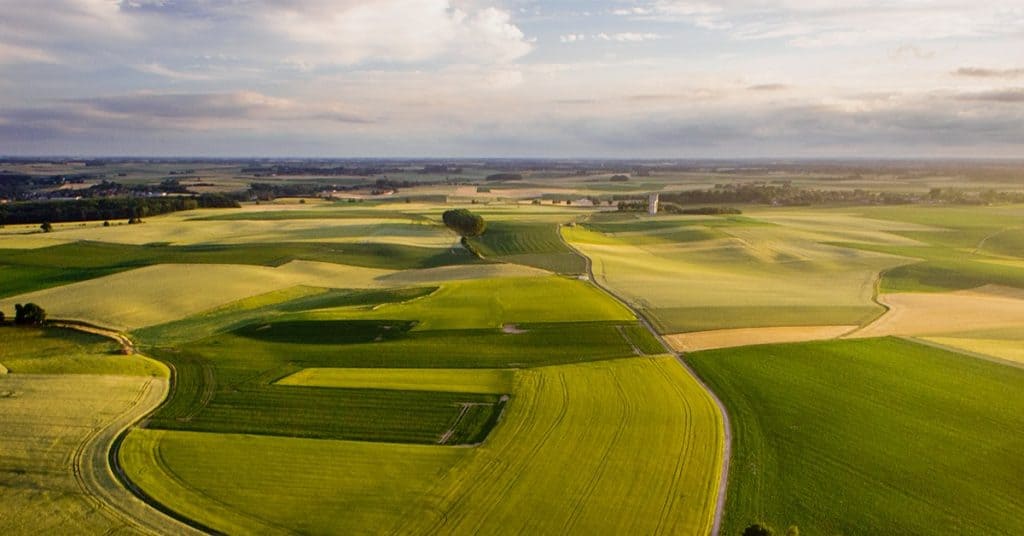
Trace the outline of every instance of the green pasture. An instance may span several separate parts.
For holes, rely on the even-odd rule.
[[[507,369],[400,369],[370,368],[306,368],[277,381],[278,385],[361,389],[385,389],[390,390],[505,394],[511,392],[514,371]]]
[[[780,528],[796,523],[804,534],[928,534],[937,531],[961,534],[1011,534],[1024,532],[1024,504],[1021,500],[1019,475],[1024,471],[1024,389],[1024,370],[895,339],[868,340],[759,346],[695,353],[686,358],[726,404],[733,429],[734,443],[723,534],[737,534],[749,523],[764,520]]]
[[[584,273],[586,266],[585,259],[569,248],[559,236],[557,224],[542,222],[521,222],[514,220],[499,220],[488,223],[485,234],[469,241],[480,254],[489,259],[528,265],[558,273],[575,274]]]
[[[93,374],[151,376],[167,376],[167,369],[157,362],[134,355],[130,356],[122,355],[120,345],[107,338],[70,329],[0,326],[0,363],[13,374]]]

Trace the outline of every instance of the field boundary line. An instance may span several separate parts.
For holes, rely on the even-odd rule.
[[[655,329],[645,314],[598,281],[594,276],[592,268],[592,259],[566,240],[559,224],[558,231],[559,237],[565,245],[585,258],[586,274],[589,282],[632,312],[643,326],[653,335],[664,348],[667,354],[672,355],[676,360],[710,397],[717,408],[722,418],[724,435],[724,440],[722,452],[722,467],[719,478],[719,487],[710,534],[715,535],[720,534],[725,505],[732,449],[732,437],[731,424],[727,410],[722,402],[708,385],[685,360],[680,352],[675,351]]]

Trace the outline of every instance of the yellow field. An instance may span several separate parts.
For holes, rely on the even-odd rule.
[[[63,244],[70,241],[51,237],[53,234],[46,234],[39,232],[33,232],[30,234],[4,234],[0,231],[0,249],[35,249]]]
[[[494,369],[420,369],[350,368],[307,368],[279,380],[276,384],[316,387],[383,389],[447,392],[486,393],[505,394],[511,392],[514,372],[510,370]]]
[[[541,534],[706,534],[711,527],[723,446],[720,415],[709,397],[673,358],[629,359],[517,371],[513,394],[501,421],[482,446],[471,448],[408,445],[139,430],[131,432],[122,452],[132,478],[166,505],[229,533],[278,532],[284,526],[298,531],[355,534],[471,534],[518,533]]]
[[[784,343],[833,339],[856,329],[857,325],[840,325],[838,326],[804,326],[757,328],[745,328],[716,330],[675,334],[663,336],[675,351],[688,352],[762,344]]]
[[[950,348],[992,357],[1024,366],[1024,340],[957,337],[923,337],[923,340],[935,343]]]
[[[15,303],[35,302],[43,306],[51,317],[80,320],[124,331],[175,320],[238,300],[270,291],[301,285],[347,288],[369,288],[381,286],[376,278],[388,275],[391,271],[307,261],[294,261],[276,268],[244,265],[200,265],[178,264],[151,266],[86,281],[17,296],[0,301],[0,310],[12,310]]]
[[[0,405],[3,409],[3,431],[0,435],[0,470],[4,475],[0,482],[0,533],[7,535],[30,534],[128,534],[146,530],[187,533],[185,528],[146,506],[118,484],[106,465],[107,447],[117,429],[104,433],[108,427],[127,424],[136,411],[146,412],[159,402],[166,387],[166,380],[134,376],[60,375],[10,375],[0,377]],[[152,389],[153,382],[162,383],[162,388]]]
[[[853,337],[874,337],[890,335],[915,336],[920,335],[934,335],[957,332],[1015,327],[1024,328],[1024,297],[1021,290],[991,285],[972,290],[943,293],[903,293],[883,294],[878,299],[890,307],[890,311],[876,321],[851,335]]]
[[[544,270],[527,266],[514,264],[476,264],[474,265],[460,265],[398,271],[378,278],[381,283],[390,286],[401,286],[443,282],[448,281],[486,279],[501,277],[539,277],[548,276],[552,274]]]

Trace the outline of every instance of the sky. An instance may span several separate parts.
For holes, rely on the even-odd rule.
[[[0,0],[0,155],[396,157],[815,158],[1024,157],[1024,3],[1020,0],[725,0],[712,2],[669,0]]]

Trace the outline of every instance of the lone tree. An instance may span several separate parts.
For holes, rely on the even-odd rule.
[[[479,236],[484,233],[486,227],[486,223],[481,216],[466,209],[452,209],[444,212],[442,216],[443,221],[447,227],[451,229],[464,238],[475,237]]]
[[[44,323],[46,319],[46,311],[36,304],[32,303],[28,303],[24,305],[20,304],[15,304],[15,324],[22,325],[40,325]]]
[[[756,523],[749,526],[743,531],[742,536],[775,536],[775,531],[768,525],[761,523]]]
[[[41,223],[40,228],[43,232],[48,233],[52,231],[52,225],[50,222],[46,221],[46,222]]]

